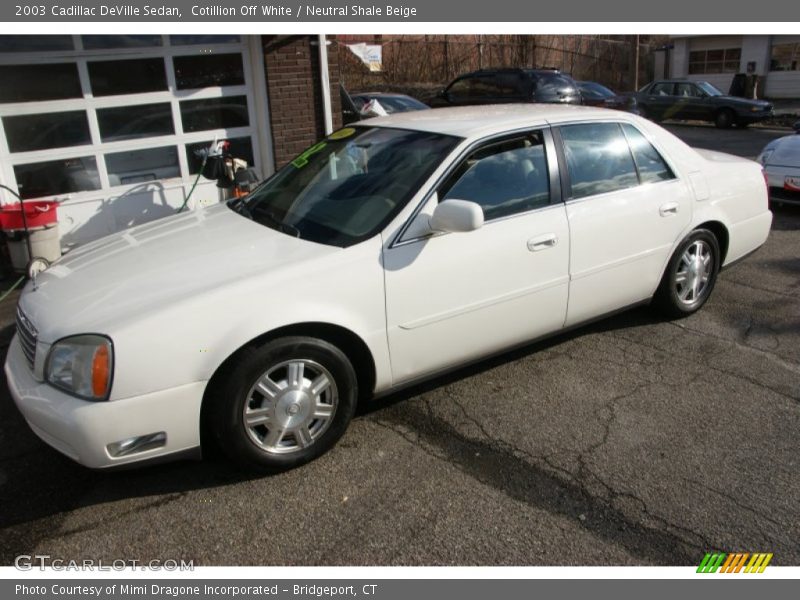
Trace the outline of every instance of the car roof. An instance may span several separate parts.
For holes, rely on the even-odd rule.
[[[360,123],[365,125],[416,130],[469,138],[525,128],[531,126],[577,120],[607,119],[628,120],[627,114],[608,109],[576,105],[536,104],[500,104],[443,108],[437,108],[430,110],[401,113],[369,119]]]

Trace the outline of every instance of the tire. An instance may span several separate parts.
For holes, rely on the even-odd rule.
[[[671,318],[681,318],[692,314],[701,308],[711,295],[718,275],[721,255],[717,239],[711,231],[704,229],[696,229],[679,245],[670,260],[654,298],[654,304],[662,313]],[[705,259],[697,258],[698,254]]]
[[[735,122],[735,115],[731,109],[723,108],[716,113],[714,119],[714,123],[717,128],[723,129],[727,129],[731,127]]]
[[[328,342],[308,337],[287,337],[274,340],[260,347],[243,350],[217,393],[208,399],[211,403],[208,424],[218,446],[234,462],[245,469],[266,472],[284,471],[307,463],[331,449],[344,433],[356,409],[358,394],[357,378],[352,365],[342,351]]]

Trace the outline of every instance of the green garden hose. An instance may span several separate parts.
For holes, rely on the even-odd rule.
[[[0,303],[17,287],[27,278],[24,276],[22,276],[13,284],[11,288],[10,288],[0,296]]]

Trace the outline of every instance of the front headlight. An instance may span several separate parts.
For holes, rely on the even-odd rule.
[[[52,345],[45,364],[45,378],[48,383],[66,392],[87,400],[106,400],[110,389],[113,371],[113,346],[111,340],[101,335],[87,334],[65,338]]]

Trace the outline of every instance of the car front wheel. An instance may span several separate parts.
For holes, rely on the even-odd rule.
[[[211,427],[218,444],[228,457],[243,467],[272,472],[285,470],[307,463],[329,450],[344,433],[355,411],[358,394],[356,374],[350,362],[341,350],[325,341],[308,337],[287,337],[274,340],[258,348],[244,350],[217,395],[213,399]]]
[[[687,316],[699,310],[708,299],[714,287],[720,265],[720,253],[718,241],[711,231],[704,229],[696,229],[679,246],[670,260],[654,299],[658,308],[669,317],[677,318]]]
[[[714,121],[716,127],[724,129],[730,128],[734,124],[735,120],[735,116],[733,112],[729,109],[721,109],[716,113]]]

